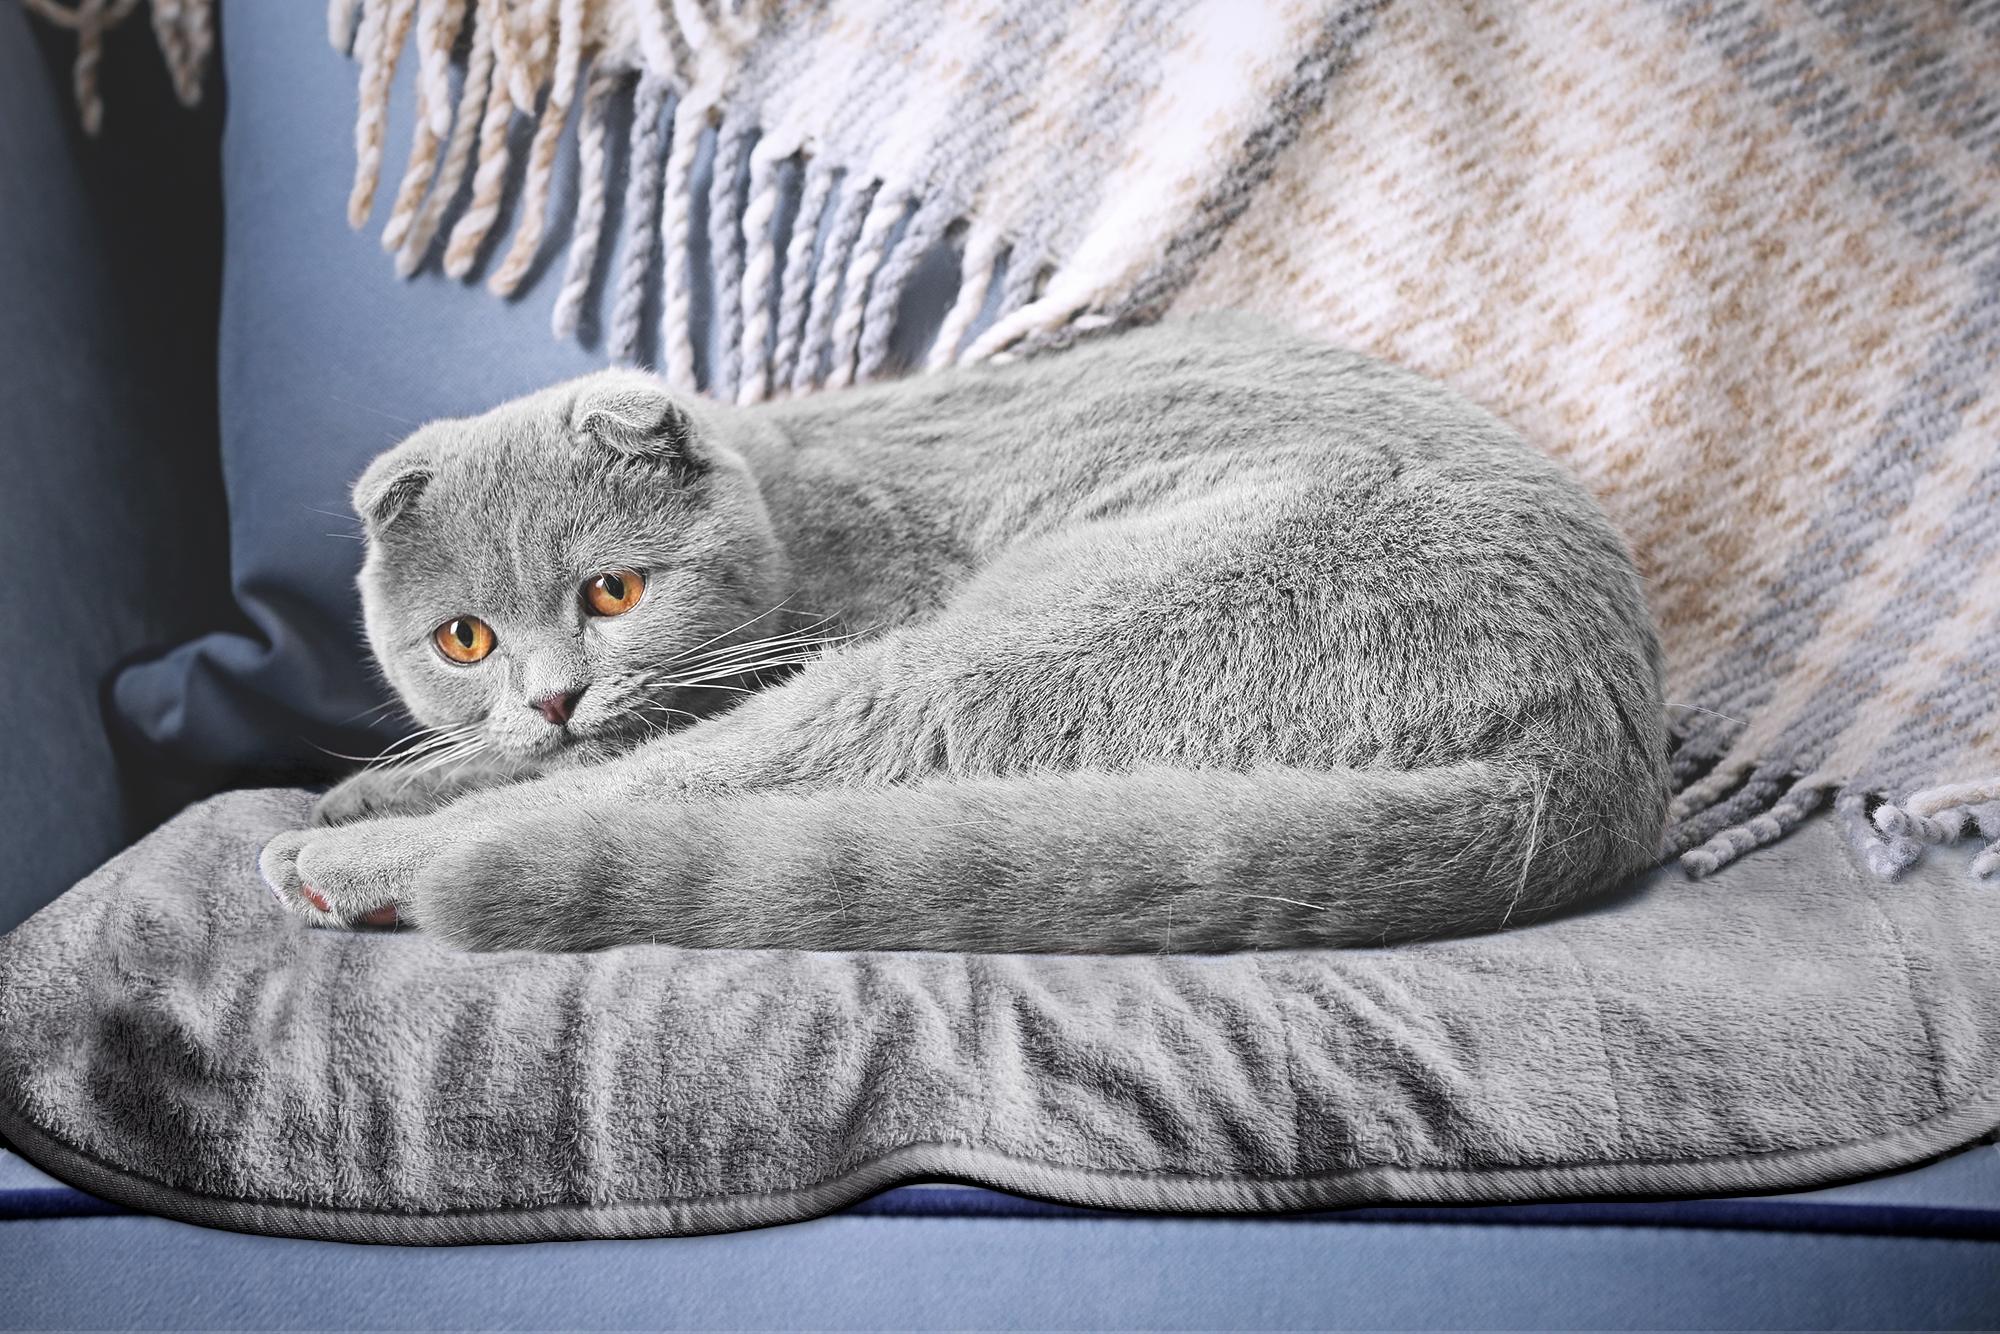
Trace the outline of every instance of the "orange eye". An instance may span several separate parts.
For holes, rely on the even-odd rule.
[[[582,595],[587,610],[593,615],[605,617],[618,616],[632,609],[640,601],[645,587],[643,577],[633,570],[615,570],[598,575],[583,586]]]
[[[473,617],[458,617],[439,626],[433,632],[433,641],[439,652],[449,661],[459,664],[475,663],[487,657],[495,647],[497,640],[494,632],[485,622]]]

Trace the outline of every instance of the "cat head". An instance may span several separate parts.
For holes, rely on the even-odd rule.
[[[577,744],[617,745],[673,725],[700,662],[778,600],[781,556],[757,487],[743,458],[721,440],[715,418],[678,401],[650,376],[607,371],[553,387],[472,418],[433,422],[372,462],[354,489],[353,502],[365,530],[366,553],[359,580],[366,633],[383,672],[417,722],[433,727],[471,728],[492,752],[529,761]]]

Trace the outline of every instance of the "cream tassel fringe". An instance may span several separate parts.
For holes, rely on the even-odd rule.
[[[565,270],[551,316],[551,331],[557,339],[572,337],[577,332],[595,273],[605,222],[609,174],[609,122],[611,101],[626,75],[606,65],[593,68],[584,99],[578,146],[579,170],[578,201]]]
[[[559,338],[578,333],[604,253],[619,243],[605,286],[607,353],[621,363],[642,357],[646,312],[658,292],[656,359],[670,383],[739,402],[870,378],[885,369],[899,297],[928,248],[961,224],[957,211],[915,189],[821,160],[804,135],[726,113],[733,79],[766,14],[761,0],[328,0],[328,41],[356,61],[355,167],[346,212],[356,228],[376,216],[387,158],[391,100],[406,46],[415,67],[412,139],[383,221],[381,243],[406,278],[435,258],[445,275],[469,281],[494,252],[484,283],[498,297],[518,296],[540,260],[553,227],[559,152],[565,132],[576,132],[577,205],[549,323]],[[95,131],[103,114],[96,81],[105,32],[138,9],[140,0],[24,0],[41,17],[77,33],[76,92],[86,127]],[[151,25],[181,101],[196,101],[213,46],[215,0],[151,0]],[[933,362],[953,361],[973,319],[986,304],[1007,244],[991,226],[967,230],[967,278]],[[713,366],[697,357],[692,320],[700,276],[687,268],[696,225],[705,214],[715,355]],[[621,237],[609,237],[614,157],[622,155],[627,173]],[[613,102],[630,87],[634,119],[624,144],[610,143]],[[694,199],[696,148],[711,133],[716,147],[704,199]],[[1008,309],[1026,301],[1019,269],[1003,281]],[[780,217],[787,187],[798,189],[796,216]],[[493,236],[511,210],[513,235],[496,247]],[[453,88],[453,51],[464,50],[465,67]]]
[[[455,0],[422,0],[416,23],[421,72],[418,87],[417,121],[411,154],[382,237],[383,250],[398,254],[411,236],[437,168],[439,150],[451,130],[453,116],[449,72],[449,53],[462,25],[464,10]],[[472,85],[474,72],[468,69],[467,84]]]
[[[73,91],[85,133],[94,136],[102,129],[103,105],[97,84],[104,34],[131,15],[139,0],[76,0],[68,6],[56,0],[22,0],[26,8],[49,23],[76,32],[77,52],[72,71]],[[187,0],[182,4],[170,6],[175,16],[164,24],[170,34],[160,47],[178,95],[189,101],[185,88],[198,97],[209,46],[203,41],[197,57],[193,44],[182,39],[189,10],[200,9],[202,32],[212,31],[211,0]],[[163,23],[155,21],[155,34],[162,34]]]

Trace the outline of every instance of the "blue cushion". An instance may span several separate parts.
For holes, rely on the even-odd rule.
[[[402,61],[386,141],[390,147],[374,222],[358,233],[343,221],[353,167],[354,65],[325,42],[323,13],[301,5],[251,5],[230,10],[224,48],[228,113],[224,147],[226,277],[220,326],[221,454],[227,481],[234,593],[246,624],[219,629],[124,671],[114,686],[115,708],[145,745],[161,756],[211,767],[237,781],[340,767],[328,751],[364,752],[394,731],[361,639],[354,586],[359,548],[347,493],[369,459],[428,418],[477,412],[507,398],[604,365],[602,349],[552,338],[547,325],[575,194],[573,141],[566,135],[557,174],[556,215],[535,279],[515,301],[499,302],[478,285],[446,278],[433,263],[408,282],[399,281],[379,247],[380,224],[409,139],[411,60]],[[905,296],[895,345],[905,357],[928,341],[956,288],[956,260],[940,245]],[[712,136],[696,152],[696,198],[704,197]],[[511,204],[488,244],[487,262],[511,233]],[[706,310],[698,263],[693,306]]]
[[[100,700],[103,682],[121,659],[225,616],[219,485],[214,457],[212,326],[217,265],[213,113],[189,114],[173,103],[148,34],[137,24],[112,43],[103,77],[121,92],[104,140],[84,143],[71,100],[67,37],[34,26],[19,6],[0,6],[0,384],[0,527],[7,565],[0,586],[0,641],[6,652],[5,740],[0,746],[0,932],[4,932],[122,847],[133,830]]]
[[[233,587],[247,625],[218,629],[124,672],[115,683],[115,708],[140,736],[165,755],[227,770],[318,769],[334,763],[323,751],[366,746],[368,713],[384,696],[366,666],[353,583],[359,548],[347,492],[369,459],[426,418],[463,413],[600,364],[592,350],[548,336],[545,292],[508,305],[430,269],[408,283],[398,281],[378,244],[379,227],[356,233],[343,220],[353,165],[354,66],[326,44],[323,7],[252,4],[231,9],[222,50],[228,110],[223,149],[225,271],[219,337],[221,460],[227,483]],[[410,99],[406,61],[388,143],[408,143]],[[402,168],[392,153],[386,173],[391,182]]]

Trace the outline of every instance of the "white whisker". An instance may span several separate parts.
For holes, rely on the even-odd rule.
[[[747,695],[762,693],[754,688],[724,684],[714,681],[669,679],[657,683],[665,687],[679,688],[711,689]]]
[[[476,727],[469,725],[442,729],[433,729],[413,734],[391,745],[371,763],[371,767],[398,767],[462,743],[477,734]]]
[[[696,675],[675,677],[683,681],[699,681],[724,678],[779,667],[808,665],[819,660],[823,655],[816,652],[773,652],[760,656],[753,656],[705,664],[693,664]]]
[[[402,790],[421,777],[450,765],[453,772],[487,752],[488,746],[483,736],[472,734],[441,751],[428,756],[420,762],[408,766],[409,770],[398,790]]]
[[[712,667],[754,655],[794,652],[817,657],[828,646],[857,636],[818,637],[787,636],[749,641],[698,655],[671,658],[663,666],[674,668]]]
[[[322,746],[307,739],[307,744],[321,753],[334,758],[345,760],[365,765],[373,765],[380,757],[374,757],[348,754]]]
[[[755,623],[784,609],[786,601],[782,602],[756,615],[693,646],[685,652],[691,653],[717,641],[722,640]]]

